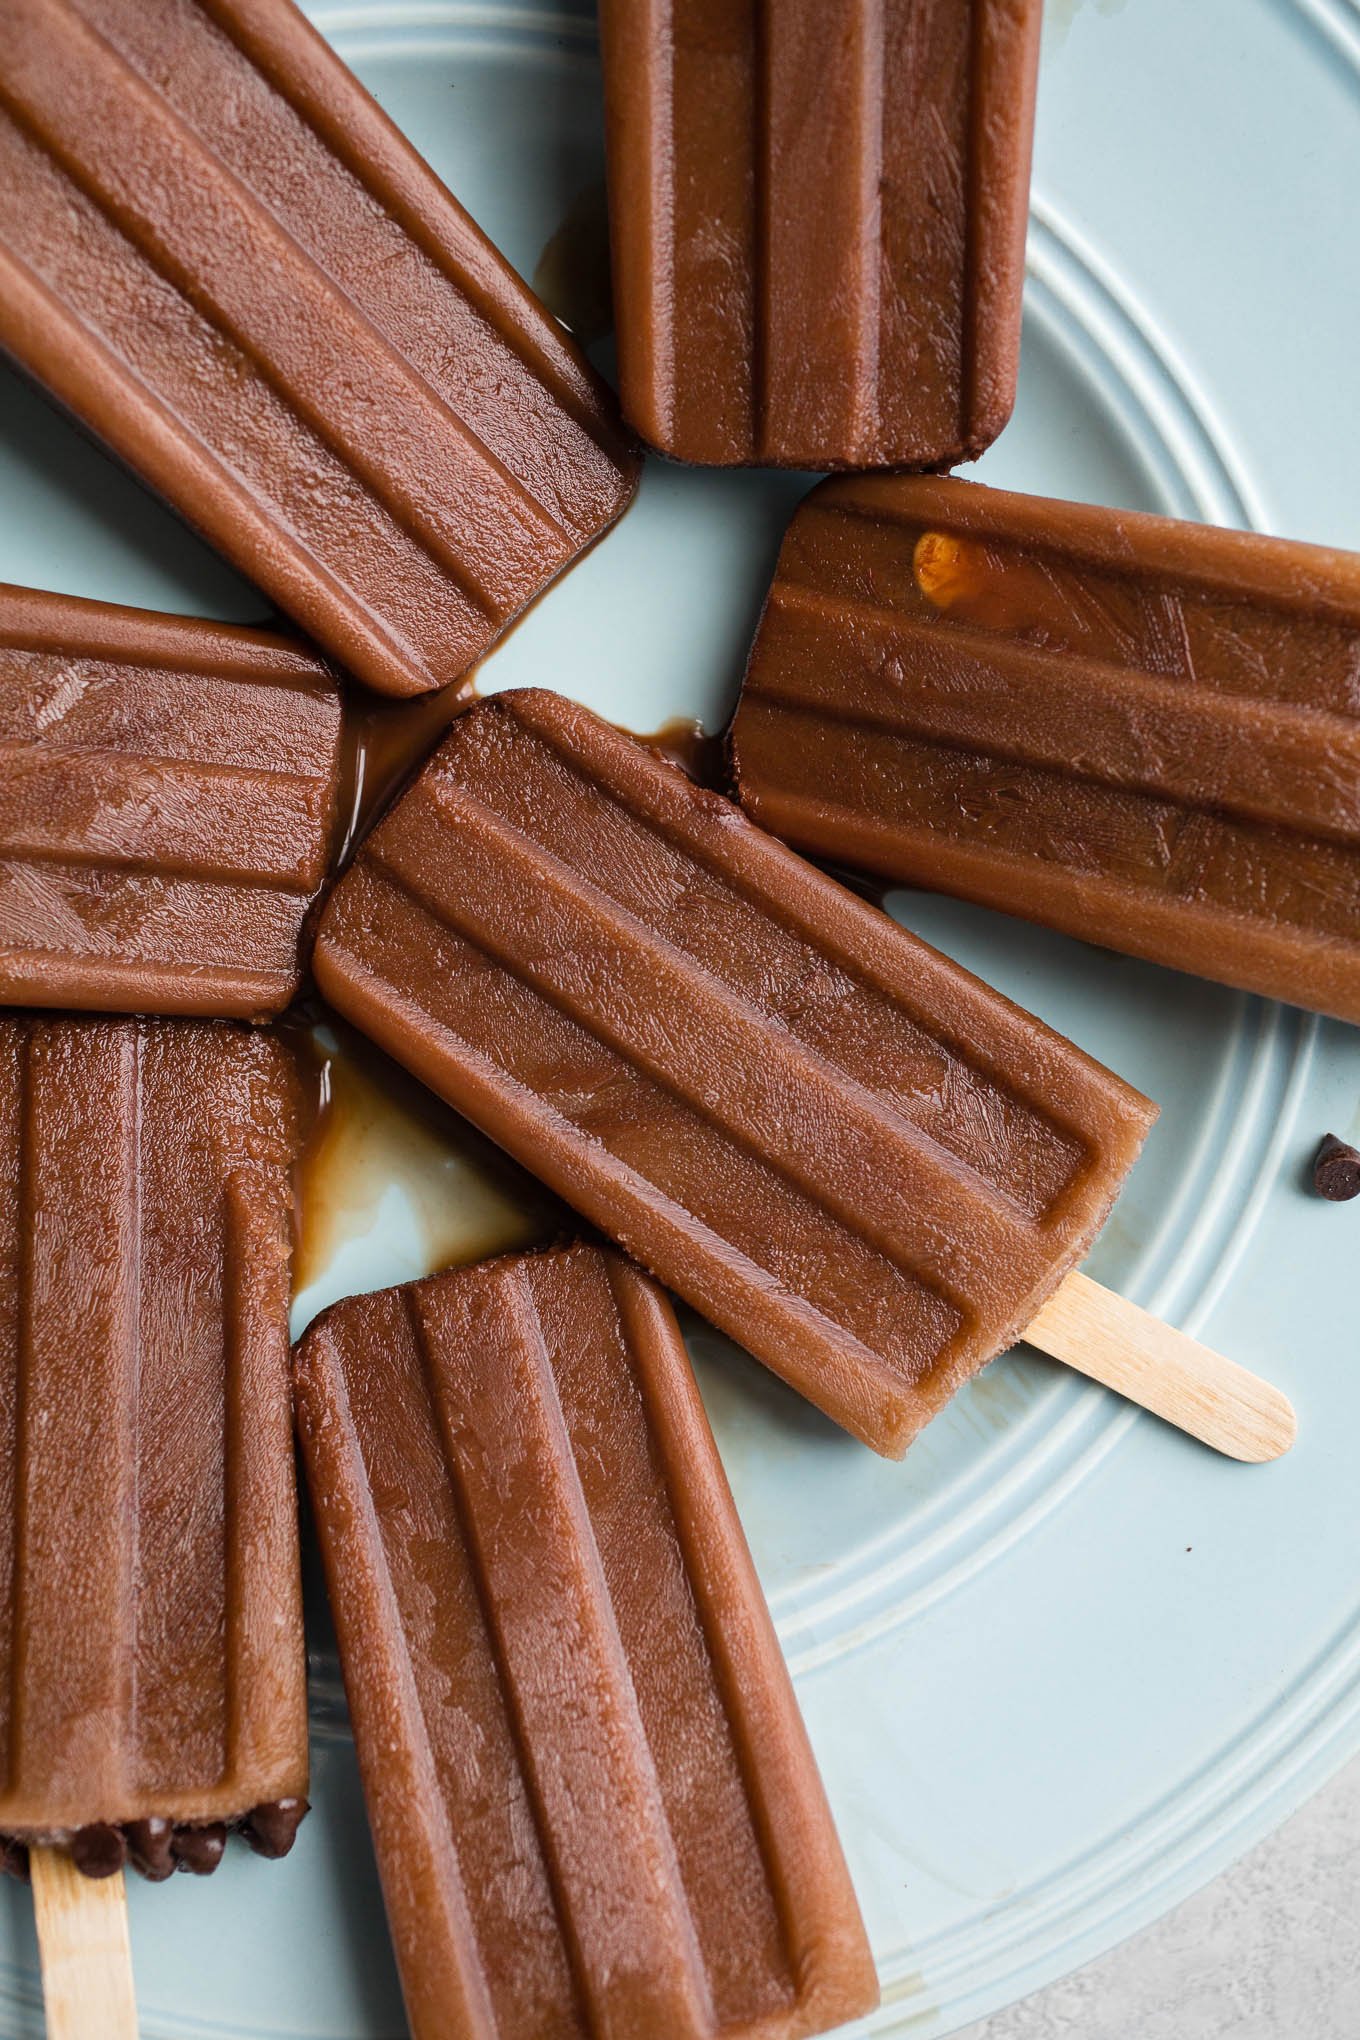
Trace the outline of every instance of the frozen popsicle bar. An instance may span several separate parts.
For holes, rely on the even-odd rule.
[[[262,1019],[282,1009],[299,989],[304,922],[327,874],[335,831],[341,716],[339,686],[327,667],[295,641],[266,633],[0,585],[0,1004]]]
[[[454,680],[486,651],[518,612],[621,513],[635,485],[635,457],[606,392],[579,352],[289,0],[9,0],[0,11],[0,345],[347,668],[381,692],[412,695]]]
[[[787,534],[731,733],[740,798],[756,819],[804,851],[911,884],[955,894],[1146,959],[1360,1022],[1360,557],[1319,547],[1107,509],[1044,501],[944,479],[869,477],[823,484],[798,510]]]
[[[1015,398],[1041,0],[601,0],[614,298],[624,414],[661,451],[691,462],[825,468],[944,467],[979,454],[1006,424]]]
[[[734,806],[578,705],[543,691],[504,693],[467,711],[329,897],[313,962],[320,990],[340,1011],[642,1263],[844,1426],[884,1453],[897,1455],[966,1377],[1010,1343],[1089,1245],[1141,1144],[1154,1110],[1117,1077],[759,831]]]
[[[266,1855],[285,1853],[307,1804],[306,1698],[287,1347],[295,1075],[287,1051],[269,1035],[227,1022],[12,1018],[0,1020],[0,1579],[0,1830],[12,1868],[33,1842],[67,1846],[80,1868],[100,1876],[130,1860],[150,1877],[213,1869],[234,1826]]]
[[[732,2035],[788,2040],[839,2025],[878,2001],[872,1961],[833,1825],[672,1309],[642,1273],[612,1253],[580,1246],[504,1258],[336,1305],[308,1332],[295,1357],[298,1421],[363,1780],[413,2037],[628,2034],[663,2040]]]

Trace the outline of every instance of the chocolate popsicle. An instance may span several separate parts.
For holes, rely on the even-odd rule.
[[[1155,1109],[1117,1077],[759,831],[738,810],[575,703],[539,690],[503,694],[467,710],[329,898],[319,929],[313,967],[325,998],[642,1263],[845,1427],[882,1452],[896,1456],[966,1378],[1012,1341],[1089,1246],[1142,1143]]]
[[[414,2040],[453,2035],[748,2036],[779,2040],[826,2031],[877,2003],[874,1969],[829,1811],[672,1310],[646,1276],[614,1254],[580,1245],[493,1261],[333,1306],[303,1338],[294,1362],[299,1428],[384,1892]]]
[[[297,1141],[295,1076],[288,1051],[270,1035],[226,1023],[32,1018],[0,1020],[0,1553],[7,1590],[0,1616],[0,1830],[13,1868],[31,1843],[63,1846],[89,1875],[111,1874],[127,1856],[149,1877],[214,1868],[234,1825],[267,1856],[286,1853],[307,1804],[306,1692],[287,1350],[292,1166]]]
[[[0,345],[357,677],[385,693],[414,694],[451,682],[482,656],[517,614],[622,512],[635,486],[636,459],[606,391],[576,348],[289,0],[9,0],[0,11]]]
[[[342,702],[334,675],[300,644],[277,635],[0,585],[0,1003],[261,1019],[281,1010],[299,990],[304,922],[328,872],[335,828]]]
[[[944,467],[977,456],[1007,423],[1015,398],[1041,0],[656,0],[601,0],[615,314],[624,415],[661,451],[690,462],[823,468]]]
[[[953,480],[875,477],[826,483],[799,508],[786,536],[731,734],[740,799],[757,820],[806,852],[996,907],[1102,945],[1353,1021],[1360,1021],[1360,557],[1314,546],[1120,511],[1027,498]]]

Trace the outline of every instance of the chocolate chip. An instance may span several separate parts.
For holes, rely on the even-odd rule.
[[[110,1823],[93,1823],[76,1831],[69,1841],[69,1853],[77,1869],[88,1878],[104,1878],[121,1870],[126,1860],[127,1848],[122,1830]]]
[[[306,1798],[289,1797],[255,1807],[243,1823],[242,1831],[251,1848],[265,1858],[277,1859],[287,1855],[292,1848],[300,1823],[310,1808]]]
[[[150,1881],[162,1881],[170,1876],[175,1868],[173,1823],[167,1819],[155,1816],[126,1824],[125,1832],[131,1861],[140,1874]]]
[[[12,1837],[0,1837],[0,1875],[12,1876],[23,1882],[30,1881],[29,1851],[27,1845]]]
[[[175,1830],[172,1845],[173,1853],[178,1866],[196,1875],[210,1875],[221,1861],[226,1842],[226,1827],[222,1822],[199,1827],[180,1826]]]
[[[1318,1194],[1331,1201],[1346,1201],[1360,1195],[1360,1151],[1329,1133],[1321,1141],[1313,1163],[1313,1183]]]

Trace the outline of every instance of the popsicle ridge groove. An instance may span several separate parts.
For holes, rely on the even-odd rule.
[[[560,1939],[565,1982],[583,2033],[588,2028],[584,2015],[590,1978],[579,1945],[573,1940],[560,1870],[553,1865],[548,1814],[540,1794],[535,1792],[524,1715],[514,1702],[502,1636],[496,1618],[487,1565],[473,1562],[468,1567],[469,1588],[478,1612],[478,1626],[503,1697],[508,1754],[516,1772],[516,1789],[528,1814],[553,1935]],[[403,1330],[393,1352],[409,1354],[419,1386],[420,1410],[436,1448],[440,1474],[448,1483],[452,1520],[470,1556],[477,1551],[471,1499],[458,1465],[460,1440],[471,1427],[466,1410],[450,1406],[449,1394],[438,1379],[438,1341],[426,1324],[416,1284],[391,1292]],[[439,1805],[438,1768],[433,1743],[426,1731],[425,1750],[429,1762],[430,1806]],[[417,1706],[423,1714],[418,1673],[409,1651],[405,1654]],[[475,1933],[470,1913],[467,1920],[466,1959],[477,1961]],[[370,1503],[374,1539],[382,1546],[382,1529]],[[500,2026],[491,2010],[488,1990],[488,2016],[497,2032]],[[395,1615],[398,1603],[394,1587],[390,1604]],[[384,1559],[391,1588],[391,1559]],[[355,1450],[363,1452],[354,1426]],[[465,1635],[459,1639],[465,1649],[472,1639]]]
[[[333,676],[316,654],[296,640],[265,629],[91,601],[12,583],[0,583],[0,648],[13,653],[43,653],[114,665],[122,663],[166,672],[173,677],[193,673],[209,681],[258,679],[295,686],[302,695],[327,690]]]
[[[816,590],[794,587],[776,590],[764,613],[764,653],[778,668],[754,689],[763,704],[813,712],[833,723],[911,737],[1112,788],[1155,796],[1187,808],[1209,802],[1226,815],[1303,832],[1305,823],[1346,845],[1360,844],[1360,721],[1305,702],[1266,701],[1216,691],[1209,704],[1181,677],[990,636],[978,626],[933,623],[852,599],[836,600]],[[1044,691],[1059,720],[1042,723],[1015,714],[1015,700],[1027,690]]]
[[[1289,956],[1332,953],[1342,965],[1360,913],[1360,862],[1353,848],[1332,838],[1234,820],[1232,816],[1023,765],[947,742],[921,742],[896,730],[882,738],[873,722],[845,720],[842,727],[882,770],[910,789],[909,808],[879,817],[867,815],[854,778],[824,770],[815,787],[790,773],[777,790],[755,792],[763,741],[812,738],[814,711],[789,708],[769,717],[754,703],[743,734],[752,802],[768,825],[814,854],[834,855],[908,882],[931,883],[951,865],[961,883],[939,885],[1015,913],[1028,895],[1019,875],[1041,867],[1055,907],[1061,893],[1085,900],[1090,920],[1074,932],[1099,942],[1100,901],[1127,903],[1126,929],[1163,918],[1170,939],[1177,921],[1204,931],[1238,929],[1265,970],[1277,957],[1280,974],[1244,985],[1296,1003],[1310,990],[1307,976],[1289,977]],[[1263,905],[1279,926],[1262,924]]]
[[[1070,563],[1097,582],[1139,581],[1164,582],[1176,593],[1185,577],[1167,558],[1168,528],[1194,533],[1193,586],[1218,595],[1284,609],[1294,629],[1310,630],[1317,617],[1353,628],[1360,605],[1360,556],[1342,549],[1213,524],[1190,524],[1158,514],[1033,497],[952,476],[852,474],[834,477],[804,498],[778,564],[779,579],[803,578],[818,559],[819,536],[852,518],[871,542],[876,528],[945,534],[977,541],[991,553],[1003,547],[1014,556],[1051,556],[1046,572]]]
[[[964,288],[961,322],[961,442],[966,458],[985,449],[1007,423],[1014,405],[1024,274],[1036,73],[1041,9],[1020,0],[973,0],[971,61],[968,84]],[[1015,129],[1007,135],[997,118],[1002,107]]]
[[[15,1029],[0,1029],[0,1273],[0,1338],[16,1356],[13,1394],[0,1396],[0,1591],[4,1606],[15,1607],[18,1587],[18,1469],[22,1446],[23,1360],[26,1339],[24,1190],[29,1166],[25,1136],[25,1037]],[[0,1625],[0,1790],[9,1790],[12,1777],[11,1733],[14,1716],[16,1679],[13,1634]]]
[[[752,87],[749,143],[754,181],[750,267],[756,285],[751,357],[754,442],[750,459],[788,461],[823,444],[840,447],[842,460],[871,459],[881,431],[880,359],[883,337],[882,195],[885,178],[883,119],[887,0],[852,0],[842,9],[787,8],[775,0],[755,0],[752,28]],[[790,209],[788,194],[793,179],[817,214],[811,221]],[[841,128],[834,147],[824,125],[828,105],[836,108]],[[799,416],[798,436],[789,426]]]
[[[87,1805],[102,1815],[135,1787],[137,1702],[133,1654],[125,1645],[136,1629],[137,1489],[141,1234],[140,1191],[142,1039],[135,1026],[75,1045],[59,1026],[37,1023],[19,1034],[21,1140],[16,1237],[15,1468],[10,1712],[6,1796],[41,1801],[56,1767],[68,1802],[77,1778]],[[67,1146],[58,1125],[68,1087],[78,1101],[84,1135],[94,1135],[83,1227],[64,1242],[59,1180]],[[79,1633],[58,1624],[44,1588],[69,1524],[91,1552]],[[73,1397],[64,1386],[72,1351],[81,1354],[86,1395]],[[78,1470],[60,1481],[53,1474],[73,1455]],[[72,1263],[84,1259],[88,1270],[82,1284]]]
[[[806,1731],[783,1677],[752,1677],[753,1664],[781,1671],[782,1655],[750,1557],[736,1539],[719,1549],[712,1537],[712,1524],[735,1517],[735,1506],[689,1366],[666,1365],[677,1335],[672,1315],[639,1271],[610,1255],[607,1277],[645,1418],[648,1450],[660,1472],[711,1676],[734,1725],[734,1742],[740,1750],[743,1800],[777,1912],[780,1947],[793,1999],[802,2003],[809,2028],[834,2021],[863,1959],[856,1936],[841,1924],[829,1930],[813,1869],[823,1844],[819,1828],[825,1808],[798,1788],[810,1760]]]
[[[951,969],[921,945],[910,944],[912,966],[885,972],[880,917],[836,887],[835,931],[829,925],[827,883],[802,866],[797,890],[787,855],[756,831],[746,829],[731,802],[699,792],[672,768],[659,772],[640,748],[602,739],[592,717],[576,715],[570,735],[546,730],[531,695],[519,695],[514,770],[496,785],[497,813],[551,857],[561,848],[625,914],[655,923],[655,933],[812,1052],[824,1056],[974,1172],[991,1172],[1009,1199],[1037,1221],[1056,1218],[1088,1155],[1088,1135],[1074,1123],[1068,1133],[1047,1094],[1047,1072],[1015,1042],[1016,1053],[998,1058],[979,1039],[972,1013],[955,1012],[949,1030],[931,1005],[927,980]],[[1046,1169],[1009,1167],[1008,1138],[1039,1122],[1051,1135]],[[851,1037],[837,1019],[840,1004],[873,1001],[873,1027]],[[454,774],[480,798],[488,775]],[[785,920],[771,920],[769,887],[778,890]]]
[[[346,1369],[327,1336],[324,1315],[293,1359],[299,1433],[310,1466],[310,1488],[322,1542],[342,1538],[352,1559],[346,1598],[335,1597],[335,1621],[343,1649],[354,1624],[355,1645],[346,1667],[346,1692],[357,1740],[363,1749],[370,1734],[400,1767],[400,1805],[392,1808],[382,1796],[370,1801],[369,1817],[380,1862],[388,1850],[434,1880],[439,1896],[438,1918],[423,1907],[422,1929],[446,1942],[451,1954],[440,1966],[437,2009],[443,2018],[456,2006],[474,2040],[496,2040],[499,2026],[482,1966],[453,1828],[444,1794],[395,1572],[395,1563],[374,1490],[378,1472],[369,1460]],[[416,1330],[408,1302],[389,1327],[388,1364],[398,1364],[420,1398],[407,1435],[411,1445],[437,1434],[437,1422],[420,1362]],[[350,1596],[361,1590],[361,1599],[351,1611]]]
[[[496,1655],[570,1959],[590,2030],[605,2034],[635,2022],[697,2037],[713,2031],[712,2009],[659,1788],[541,1330],[517,1271],[507,1271],[506,1279],[469,1303],[468,1340],[448,1343],[435,1367],[419,1291],[412,1297],[412,1317],[488,1629]],[[488,1371],[486,1351],[498,1354],[499,1366]]]
[[[485,300],[469,316],[493,329],[508,349],[525,348],[550,396],[569,413],[580,438],[599,454],[593,481],[596,515],[617,501],[622,430],[600,410],[598,381],[528,286],[493,254],[467,215],[403,135],[370,97],[354,97],[344,63],[307,20],[289,19],[269,0],[199,0],[200,10],[291,111],[304,131],[344,165],[355,187],[400,222],[432,272],[454,289],[444,294],[445,306],[460,309],[460,294]],[[593,535],[589,518],[574,520],[579,538]],[[447,376],[455,367],[446,354],[440,361]],[[184,16],[187,0],[169,0]],[[369,303],[370,314],[389,307]],[[569,490],[563,506],[570,519]]]
[[[70,864],[78,847],[80,862],[225,885],[236,883],[287,894],[304,903],[319,887],[327,869],[325,822],[334,795],[328,781],[261,769],[185,761],[85,747],[59,750],[50,744],[15,744],[0,740],[0,857]],[[190,845],[185,822],[193,814],[197,840]],[[76,843],[72,816],[83,820]]]
[[[489,447],[448,406],[434,384],[394,349],[332,268],[287,231],[219,152],[204,144],[177,112],[172,97],[174,77],[165,73],[155,80],[128,59],[127,51],[99,28],[97,0],[78,7],[75,0],[40,0],[43,6],[64,5],[108,56],[112,70],[123,75],[123,97],[134,91],[146,122],[165,131],[168,149],[180,151],[187,163],[222,175],[246,222],[246,238],[283,255],[296,276],[322,293],[322,301],[360,343],[372,346],[399,394],[418,391],[429,420],[465,439],[526,506],[563,537],[553,513],[504,468]],[[111,185],[92,182],[82,156],[39,125],[37,113],[28,114],[32,133],[58,156],[65,170],[149,260],[161,254],[163,274],[181,291],[184,283],[165,263],[173,260],[169,242],[147,208],[117,195]],[[411,538],[437,553],[440,540],[424,531],[410,500],[391,487],[384,495],[384,476],[366,472],[356,446],[334,439],[334,451],[363,474],[386,508]],[[302,385],[270,366],[267,357],[251,347],[249,335],[235,327],[221,300],[213,300],[215,320],[265,369],[279,395],[325,439],[326,427],[306,401]],[[469,580],[459,584],[491,614],[491,596]],[[153,19],[159,11],[155,0],[143,0],[143,18]],[[286,98],[278,79],[268,81]]]
[[[378,660],[383,671],[407,666],[424,671],[425,649],[393,626],[378,600],[342,578],[301,534],[300,517],[281,499],[265,506],[246,462],[219,458],[176,402],[158,392],[130,354],[111,345],[96,311],[81,309],[73,293],[65,300],[15,248],[0,245],[0,273],[7,281],[0,298],[0,339],[22,361],[31,336],[48,326],[63,329],[63,363],[47,378],[55,395],[78,413],[126,386],[135,394],[135,428],[124,433],[112,421],[104,436],[131,464],[142,464],[152,480],[204,481],[230,502],[234,536],[221,548],[259,584],[268,581],[303,624],[324,628],[324,613],[307,584],[313,576],[334,603],[352,606],[349,621],[367,661]],[[360,500],[351,478],[329,473],[341,509],[350,512],[362,538],[380,562],[402,558],[390,521],[373,518],[374,504]],[[214,331],[185,299],[178,299],[184,325],[192,330],[175,352],[183,358],[214,351]],[[261,378],[255,394],[269,422],[285,433],[294,421]],[[0,162],[7,156],[7,136],[24,140],[19,122],[0,116]],[[305,450],[313,470],[324,469],[329,456],[308,433]],[[461,591],[452,587],[444,592],[456,619]],[[67,182],[72,203],[85,196]],[[234,448],[238,457],[248,449],[243,439]]]
[[[1060,775],[999,766],[992,755],[895,738],[882,764],[912,786],[912,813],[905,818],[866,816],[853,780],[841,789],[845,804],[837,807],[837,783],[824,774],[816,787],[790,781],[757,797],[766,824],[807,850],[974,899],[1043,922],[1061,911],[1078,917],[1067,931],[1100,943],[1119,921],[1120,946],[1172,965],[1196,952],[1175,930],[1217,947],[1236,934],[1249,944],[1251,962],[1223,963],[1223,980],[1297,1004],[1354,999],[1345,984],[1354,967],[1354,931],[1360,907],[1360,878],[1354,854],[1331,842],[1287,835],[1128,794],[1117,803],[1073,798],[1082,791]],[[752,709],[745,737],[754,782],[765,724],[760,710]],[[1042,867],[1045,900],[1029,904],[1027,881]],[[1120,834],[1116,851],[1086,829]],[[800,718],[790,710],[779,721],[794,729]],[[1260,922],[1263,901],[1278,925]],[[876,735],[861,724],[859,740]]]
[[[341,720],[340,688],[328,669],[280,640],[194,619],[176,619],[35,591],[0,588],[0,995],[13,1004],[262,1018],[286,1005],[299,984],[306,917],[331,865],[335,844]]]
[[[438,1015],[438,1046],[408,1061],[430,1086],[445,1095],[453,1070],[465,1081],[468,1117],[505,1113],[510,1150],[531,1161],[544,1181],[607,1229],[645,1265],[703,1257],[702,1292],[692,1298],[717,1323],[736,1324],[746,1295],[757,1294],[784,1334],[789,1354],[780,1369],[816,1400],[833,1396],[853,1428],[871,1428],[877,1406],[912,1397],[910,1331],[920,1331],[924,1320],[934,1340],[942,1345],[959,1325],[959,1314],[930,1291],[894,1273],[889,1281],[860,1241],[823,1217],[819,1208],[788,1194],[780,1211],[812,1237],[786,1254],[775,1235],[749,1236],[740,1223],[741,1197],[777,1194],[779,1185],[759,1170],[744,1147],[707,1151],[703,1121],[688,1119],[666,1094],[640,1100],[639,1115],[666,1121],[673,1134],[672,1157],[697,1156],[696,1167],[669,1173],[640,1157],[634,1167],[617,1137],[611,1142],[609,1095],[641,1081],[621,1059],[601,1072],[593,1064],[584,1087],[587,1100],[607,1100],[599,1117],[580,1104],[576,1086],[561,1104],[539,1098],[533,1062],[520,1066],[522,1019],[513,1056],[479,1050],[475,1012]],[[323,959],[329,998],[393,1054],[402,1053],[401,1029],[418,1025],[425,1008],[405,987],[400,956],[393,955],[376,971],[335,943]],[[478,953],[468,944],[454,944],[421,908],[418,921],[401,914],[406,897],[365,874],[362,907],[393,923],[399,943],[429,946],[443,970],[476,980]],[[811,1260],[862,1284],[834,1318],[799,1292]],[[564,1063],[575,1068],[590,1037],[575,1039],[562,1021]],[[795,1355],[801,1343],[816,1348],[816,1367],[803,1370]],[[534,1035],[547,1033],[549,1008],[526,1016]]]
[[[287,1333],[291,1254],[287,1217],[258,1164],[245,1161],[227,1177],[223,1197],[224,1262],[229,1286],[224,1322],[226,1412],[224,1478],[227,1520],[252,1525],[251,1536],[226,1540],[224,1589],[227,1701],[224,1779],[253,1775],[260,1802],[286,1797],[297,1788],[291,1753],[273,1748],[260,1733],[260,1723],[280,1710],[306,1714],[305,1668],[294,1655],[276,1649],[279,1632],[302,1631],[301,1585],[288,1566],[286,1517],[283,1524],[257,1450],[261,1432],[272,1434],[271,1466],[284,1466],[289,1500],[295,1500],[293,1473],[293,1418],[288,1382]],[[264,1601],[271,1580],[292,1578],[293,1596],[264,1630],[252,1613]]]

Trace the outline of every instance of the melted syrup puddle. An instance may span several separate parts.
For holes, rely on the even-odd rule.
[[[709,790],[725,794],[728,790],[729,778],[725,735],[710,735],[699,721],[690,718],[677,717],[669,720],[654,732],[642,734],[621,725],[614,725],[622,732],[677,765],[695,782]]]
[[[584,348],[613,330],[612,292],[606,187],[602,179],[580,190],[543,250],[531,276],[533,291]]]
[[[405,700],[388,700],[351,685],[346,696],[339,810],[343,822],[337,866],[343,868],[363,835],[429,756],[458,714],[475,699],[475,669],[446,688]]]
[[[378,1282],[404,1281],[515,1248],[543,1243],[572,1226],[570,1217],[551,1195],[408,1074],[336,1017],[319,1008],[290,1016],[283,1025],[294,1041],[308,1099],[308,1134],[297,1172],[297,1244],[294,1268],[294,1298],[332,1274],[345,1251],[390,1224],[391,1242],[374,1247],[383,1262]],[[345,1280],[335,1293],[377,1285]],[[383,1208],[395,1196],[399,1211],[385,1216]]]

